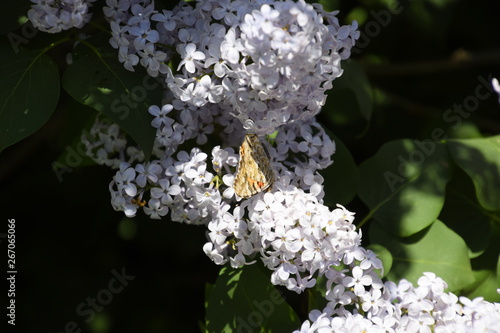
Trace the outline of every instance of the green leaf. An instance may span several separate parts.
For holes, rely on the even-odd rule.
[[[227,333],[232,332],[290,332],[299,327],[300,323],[298,317],[285,301],[280,292],[270,283],[269,278],[260,271],[258,265],[254,264],[235,269],[224,266],[210,294],[208,304],[206,308],[206,316],[207,332]]]
[[[472,290],[469,289],[468,292],[467,297],[471,299],[478,297],[484,297],[486,301],[493,302],[500,302],[500,295],[496,291],[499,286],[499,281],[497,276],[494,271],[490,270],[483,270],[479,271],[474,271],[474,277],[477,282],[474,285]]]
[[[467,173],[474,183],[478,200],[482,207],[488,210],[495,211],[500,210],[500,135],[495,137],[475,139],[449,140],[449,151],[456,164]]]
[[[336,91],[340,94],[349,90],[354,93],[359,113],[365,120],[369,121],[371,118],[373,110],[373,102],[372,89],[369,80],[361,66],[354,60],[342,62],[342,67],[344,71],[341,77],[336,80],[334,84]]]
[[[361,124],[361,128],[364,130],[372,115],[373,104],[372,89],[367,77],[362,68],[353,60],[342,62],[343,74],[333,82],[333,89],[329,92],[326,104],[323,108],[322,116],[327,117],[333,124],[338,125],[338,131],[347,128],[351,129],[354,124]]]
[[[334,207],[336,203],[346,205],[355,197],[359,182],[359,170],[350,152],[340,139],[329,133],[328,133],[336,143],[336,151],[333,157],[334,163],[320,173],[325,178],[324,185],[327,190],[325,193],[325,202],[329,207]]]
[[[438,143],[429,139],[422,141],[405,139],[393,141],[383,145],[376,155],[362,163],[360,167],[361,179],[358,194],[361,199],[370,209],[365,221],[372,217],[383,225],[386,230],[398,236],[406,237],[416,233],[427,227],[437,219],[444,203],[446,185],[451,176],[447,154],[444,144]],[[361,222],[360,227],[365,223]]]
[[[491,217],[490,213],[484,210],[479,204],[476,197],[474,187],[470,178],[462,170],[457,169],[446,189],[446,198],[445,203],[439,218],[442,221],[450,228],[464,239],[469,248],[470,258],[475,258],[482,254],[489,245],[491,238],[491,230],[490,225]]]
[[[51,59],[40,51],[21,51],[15,54],[10,46],[0,45],[0,70],[2,74],[0,81],[0,151],[32,134],[45,124],[52,114],[59,99],[60,86],[58,69]]]
[[[432,272],[447,282],[451,291],[457,291],[462,289],[474,281],[468,254],[468,249],[463,239],[448,228],[441,221],[436,220],[431,226],[417,234],[407,238],[400,238],[394,237],[387,233],[381,228],[370,228],[370,238],[373,243],[382,244],[392,253],[393,259],[393,265],[391,270],[387,275],[388,279],[396,282],[403,278],[405,278],[415,284],[424,272]]]
[[[500,238],[500,228],[499,217],[496,215],[496,221],[492,221],[490,231],[490,237],[492,241],[487,242],[488,248],[478,257],[471,260],[472,267],[474,271],[474,275],[475,279],[474,283],[466,288],[467,296],[471,298],[475,297],[482,296],[489,301],[499,302],[500,298],[496,290],[500,284],[500,276],[499,272],[500,258],[500,242],[496,241]]]
[[[148,107],[155,104],[160,106],[162,89],[160,85],[143,70],[139,66],[134,73],[126,70],[117,59],[118,52],[110,47],[106,35],[100,35],[85,42],[100,45],[98,50],[82,43],[76,50],[75,61],[66,71],[63,77],[63,86],[70,95],[78,101],[103,113],[115,122],[139,144],[148,159],[152,150],[156,131],[151,125],[152,116],[148,112]]]

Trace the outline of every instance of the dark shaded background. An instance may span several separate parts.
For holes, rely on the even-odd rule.
[[[205,283],[214,283],[219,269],[203,254],[202,247],[206,241],[205,228],[178,224],[167,220],[157,221],[145,218],[142,213],[133,219],[126,219],[122,213],[114,212],[110,204],[108,185],[114,174],[109,168],[97,166],[79,166],[63,176],[63,182],[59,181],[50,165],[59,158],[78,133],[68,133],[68,124],[77,119],[87,119],[86,110],[74,108],[72,101],[62,102],[48,123],[34,135],[0,153],[0,204],[3,222],[0,232],[5,234],[8,217],[16,219],[16,260],[17,268],[16,295],[18,332],[64,332],[68,324],[74,320],[76,327],[67,331],[97,332],[197,332],[203,321]],[[498,1],[419,1],[401,2],[404,11],[392,17],[389,25],[381,30],[355,58],[361,63],[372,83],[385,98],[375,98],[374,114],[369,125],[361,120],[344,122],[326,109],[319,119],[347,145],[358,164],[373,155],[385,141],[403,137],[427,138],[430,130],[437,127],[448,128],[448,135],[461,138],[500,133],[500,110],[497,97],[492,94],[456,133],[442,122],[442,113],[474,92],[478,75],[499,77],[500,45],[498,13],[500,6]],[[89,324],[76,311],[79,305],[107,289],[113,273],[123,269],[135,278],[109,301]],[[331,1],[332,9],[341,9],[340,18],[342,23],[360,13],[367,13],[367,21],[374,19],[369,12],[386,9],[382,1],[346,1]],[[341,202],[361,220],[366,208],[356,199],[350,203]],[[1,238],[3,254],[6,241]]]

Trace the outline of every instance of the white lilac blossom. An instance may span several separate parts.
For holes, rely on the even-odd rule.
[[[272,134],[278,127],[297,121],[306,121],[318,113],[326,98],[325,92],[332,87],[332,81],[343,73],[339,62],[349,57],[351,49],[359,35],[356,22],[351,26],[340,26],[334,14],[324,12],[320,4],[315,7],[302,1],[257,1],[253,2],[233,1],[198,1],[195,7],[182,3],[170,11],[157,12],[149,1],[135,1],[129,6],[123,5],[124,1],[108,0],[104,12],[112,27],[111,45],[120,50],[120,60],[129,71],[140,62],[152,76],[162,76],[167,86],[179,100],[200,108],[208,103],[221,103],[231,110],[230,114],[240,120],[246,130],[259,134]],[[181,59],[174,72],[164,64],[177,57]]]
[[[118,52],[118,58],[129,71],[140,65],[146,68],[149,75],[161,78],[169,92],[163,106],[151,105],[148,111],[153,118],[151,124],[157,131],[152,160],[144,163],[144,155],[129,143],[117,126],[98,120],[83,140],[88,154],[98,162],[118,169],[109,186],[113,208],[132,218],[140,211],[154,219],[161,219],[168,215],[172,221],[207,226],[209,239],[202,249],[216,264],[237,267],[261,260],[271,272],[271,282],[299,293],[321,281],[326,284],[326,308],[312,311],[298,332],[456,332],[497,331],[500,326],[500,306],[479,299],[469,300],[445,291],[446,283],[431,273],[425,273],[416,287],[404,279],[397,284],[381,281],[382,264],[375,254],[361,246],[362,233],[353,224],[354,214],[338,204],[333,211],[323,204],[323,177],[317,172],[331,165],[336,146],[315,118],[325,101],[325,93],[342,73],[341,60],[347,59],[359,35],[356,22],[349,26],[340,26],[336,17],[337,12],[325,13],[320,5],[310,5],[302,1],[234,1],[222,0],[198,1],[192,6],[183,2],[171,10],[157,11],[150,0],[107,0],[103,11],[110,23],[111,37],[109,42]],[[267,150],[276,179],[270,190],[244,200],[236,196],[232,187],[238,162],[237,150],[246,132],[259,134]],[[178,60],[170,69],[166,63]]]
[[[156,163],[155,176],[146,178],[137,174],[132,181],[138,190],[131,194],[115,180],[124,178],[124,174],[133,169],[137,171],[148,170],[151,165],[137,164],[134,169],[129,161],[123,159],[125,164],[120,165],[117,158],[99,160],[100,152],[109,146],[110,158],[118,151],[124,156],[129,156],[124,153],[125,136],[111,132],[118,127],[109,128],[97,121],[90,133],[97,133],[100,140],[86,141],[88,151],[92,153],[97,162],[120,168],[112,184],[115,209],[125,211],[128,216],[135,215],[136,210],[130,210],[128,206],[134,203],[140,208],[139,203],[146,198],[158,198],[152,193],[162,186],[160,181],[165,180],[182,188],[174,194],[173,199],[164,202],[173,211],[175,205],[175,220],[192,223],[188,216],[196,216],[195,223],[207,223],[216,217],[222,204],[236,203],[232,186],[238,160],[236,152],[242,139],[242,131],[232,131],[230,136],[223,132],[219,139],[225,142],[225,148],[216,147],[212,149],[211,163],[207,162],[208,155],[198,148],[193,148],[190,153],[176,149],[188,139],[197,140],[211,134],[213,128],[208,121],[213,122],[213,116],[193,118],[199,115],[199,110],[188,108],[177,110],[170,104],[161,107],[151,105],[149,112],[156,117],[152,121],[152,126],[158,129],[154,152],[158,159],[149,163]],[[314,119],[300,125],[296,123],[282,127],[288,138],[278,131],[274,143],[280,146],[281,153],[275,148],[267,144],[273,167],[278,174],[282,174],[287,186],[298,188],[302,191],[306,191],[319,203],[323,195],[322,187],[323,177],[316,172],[331,164],[331,154],[335,149],[334,143]],[[296,147],[310,141],[320,142],[321,149],[301,151]],[[114,144],[116,138],[122,138],[121,146],[115,148]],[[257,204],[259,196],[247,200]],[[307,134],[305,139],[300,138],[300,133]],[[275,183],[276,190],[281,185]],[[202,215],[193,215],[195,211]]]
[[[57,33],[74,27],[79,28],[83,27],[90,19],[92,15],[88,13],[89,8],[94,0],[67,0],[63,1],[55,0],[31,0],[32,4],[31,8],[28,12],[28,16],[33,26],[41,31],[52,33]]]
[[[86,149],[85,153],[98,164],[107,166],[115,169],[119,167],[122,162],[132,163],[144,161],[144,153],[137,146],[127,145],[127,139],[125,134],[120,129],[118,125],[105,118],[97,117],[89,132],[84,132],[80,138]]]
[[[343,282],[327,292],[327,298],[330,302],[323,311],[314,310],[309,313],[309,321],[305,321],[296,333],[331,332],[400,332],[435,332],[439,333],[464,332],[500,332],[500,304],[487,302],[480,297],[471,300],[465,297],[458,297],[454,294],[445,291],[448,286],[443,280],[432,273],[425,273],[419,278],[416,286],[404,279],[397,284],[393,282],[387,282],[383,285],[377,274],[370,274],[370,270],[360,270],[360,266],[356,266],[348,273],[353,275],[343,278]],[[357,292],[352,290],[353,280],[360,282],[367,277],[372,280],[370,289],[366,291],[365,285]],[[336,275],[345,275],[342,271]]]

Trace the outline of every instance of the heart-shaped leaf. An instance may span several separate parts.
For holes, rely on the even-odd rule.
[[[215,285],[211,290],[206,309],[207,332],[227,333],[232,332],[291,332],[300,326],[298,317],[286,302],[281,292],[274,287],[256,264],[244,266],[238,269],[226,267],[222,269]]]
[[[54,111],[59,99],[60,85],[58,69],[49,57],[39,50],[14,52],[10,46],[0,45],[0,71],[2,75],[0,79],[0,151],[9,146],[25,138],[33,133],[46,123]]]
[[[384,245],[391,253],[393,257],[393,265],[391,271],[386,275],[389,280],[396,281],[405,278],[414,283],[421,277],[424,272],[432,272],[443,279],[448,283],[450,290],[455,291],[461,290],[474,281],[469,258],[469,254],[467,246],[463,240],[458,235],[448,228],[440,221],[436,220],[431,226],[417,234],[407,238],[398,238],[384,232],[382,228],[370,228],[370,239],[375,243]]]
[[[360,167],[361,179],[358,193],[362,201],[369,207],[370,211],[367,218],[374,218],[388,231],[398,236],[406,237],[416,233],[427,227],[437,219],[444,203],[446,185],[451,177],[447,153],[444,144],[428,139],[423,141],[398,140],[387,143],[380,148],[376,155],[364,162]]]
[[[500,210],[500,135],[487,138],[482,138],[455,140],[449,140],[449,146],[450,154],[457,165],[465,171],[473,181],[479,203],[487,210],[496,211]]]

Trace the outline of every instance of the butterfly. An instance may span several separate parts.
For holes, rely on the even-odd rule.
[[[233,184],[234,191],[240,198],[249,198],[262,191],[266,190],[273,184],[275,176],[268,156],[257,135],[255,134],[247,134],[244,139],[239,151],[239,162],[237,172]]]

